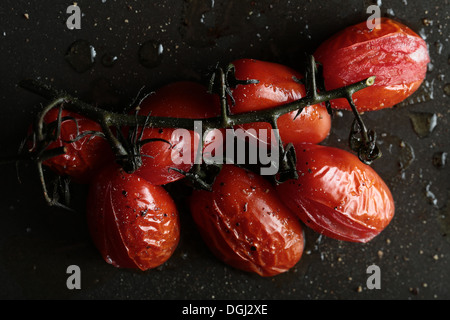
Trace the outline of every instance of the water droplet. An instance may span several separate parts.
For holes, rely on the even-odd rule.
[[[413,128],[416,133],[420,138],[424,138],[426,137],[433,131],[437,124],[437,115],[432,113],[422,112],[414,112],[409,115],[413,126]]]
[[[430,189],[432,183],[431,182],[427,184],[425,188],[425,195],[428,200],[434,207],[438,207],[438,202],[437,198],[433,192]]]
[[[442,152],[442,151],[440,152],[436,152],[433,154],[432,161],[433,165],[438,168],[441,168],[445,167],[447,160],[447,152]]]
[[[87,71],[94,65],[96,54],[95,48],[86,40],[77,40],[70,45],[67,51],[65,56],[65,60],[73,67],[76,72],[82,73]]]
[[[101,61],[103,66],[107,67],[111,67],[115,64],[118,59],[119,58],[115,55],[108,53],[106,53],[102,56]]]
[[[164,50],[163,45],[153,40],[151,40],[142,44],[139,50],[139,62],[144,66],[148,68],[152,68],[156,67],[161,64],[162,58],[162,54]]]

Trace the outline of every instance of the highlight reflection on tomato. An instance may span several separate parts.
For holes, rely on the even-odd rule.
[[[425,78],[427,70],[427,65],[430,61],[426,42],[417,34],[408,27],[398,22],[388,18],[381,18],[379,29],[370,30],[365,21],[340,31],[322,43],[314,53],[315,59],[323,65],[323,73],[326,89],[330,90],[342,87],[351,83],[363,80],[371,76],[376,76],[374,85],[357,92],[352,96],[359,111],[372,111],[391,107],[407,98],[417,90]],[[350,109],[348,102],[344,99],[331,100],[332,107],[338,109]]]

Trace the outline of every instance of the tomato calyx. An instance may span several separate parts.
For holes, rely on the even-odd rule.
[[[239,85],[259,84],[259,79],[246,79],[248,80],[237,79],[236,77],[234,64],[230,63],[224,68],[222,68],[217,64],[212,72],[210,77],[208,89],[210,93],[214,93],[218,94],[222,99],[226,99],[227,95],[230,99],[232,104],[235,105],[235,100],[232,93],[232,89],[236,88]],[[229,109],[228,110],[227,114],[229,114]]]

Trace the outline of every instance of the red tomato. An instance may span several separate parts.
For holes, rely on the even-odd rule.
[[[382,18],[379,29],[370,30],[365,22],[349,27],[339,32],[320,45],[314,55],[316,60],[323,65],[323,73],[326,90],[339,88],[375,75],[375,84],[357,92],[352,96],[359,111],[369,111],[392,107],[405,99],[417,90],[425,78],[428,64],[430,60],[426,43],[422,38],[405,25],[387,18]],[[346,99],[331,100],[332,107],[339,109],[351,109]]]
[[[285,204],[308,226],[314,230],[325,235],[336,239],[357,242],[366,242],[372,239],[388,226],[394,214],[394,203],[392,195],[388,187],[379,175],[369,166],[363,163],[354,155],[344,150],[318,145],[300,144],[295,146],[297,154],[297,162],[298,180],[290,180],[276,187],[278,193]]]
[[[256,273],[262,276],[272,276],[289,270],[300,260],[304,246],[303,230],[298,220],[279,199],[272,185],[260,176],[232,165],[225,165],[214,183],[212,192],[195,189],[190,202],[191,213],[201,235],[214,254],[225,263],[242,270]]]
[[[51,143],[47,148],[48,150],[60,147],[66,147],[66,153],[44,161],[43,164],[47,166],[59,175],[66,175],[71,177],[75,182],[82,183],[89,183],[96,171],[106,163],[114,162],[114,154],[109,144],[105,138],[89,134],[77,140],[78,136],[90,131],[102,132],[101,126],[96,122],[76,113],[65,110],[62,110],[61,117],[60,135],[55,142]],[[44,123],[48,125],[53,122],[56,128],[56,122],[58,118],[59,109],[53,109],[48,112],[44,118]],[[76,140],[72,142],[69,141]]]
[[[164,142],[152,142],[145,144],[142,148],[141,153],[146,156],[142,157],[143,165],[135,172],[155,185],[163,185],[183,178],[185,176],[180,173],[169,169],[176,168],[185,172],[189,171],[193,165],[198,146],[199,136],[192,131],[186,132],[186,135],[175,128],[148,128],[144,130],[143,139],[163,139],[171,143],[172,147],[168,144]],[[182,81],[173,83],[163,87],[158,90],[153,94],[149,96],[141,103],[139,114],[144,115],[151,113],[151,116],[199,119],[217,116],[220,114],[220,104],[218,96],[208,93],[207,88],[197,83],[193,82]],[[217,132],[211,132],[206,136],[205,147],[213,142],[217,136]],[[191,154],[185,155],[186,150]],[[185,136],[190,138],[185,140]]]
[[[250,59],[241,59],[233,62],[235,69],[235,75],[237,79],[242,80],[254,79],[260,81],[257,84],[239,85],[231,91],[235,101],[235,105],[231,105],[230,109],[233,114],[237,114],[246,112],[271,108],[303,98],[306,94],[305,86],[295,81],[293,77],[300,79],[304,78],[301,74],[286,66],[274,63]],[[294,121],[297,111],[283,115],[278,120],[279,131],[281,138],[284,142],[301,143],[301,142],[312,143],[318,143],[324,140],[329,134],[331,125],[331,118],[323,104],[319,104],[306,107]],[[271,126],[267,123],[251,123],[237,126],[245,130],[253,128],[257,133],[259,129],[271,130]],[[267,141],[270,141],[270,134],[268,138]]]
[[[103,169],[94,179],[89,190],[87,206],[87,217],[89,229],[94,243],[105,260],[116,267],[146,270],[160,266],[171,257],[179,242],[180,232],[179,218],[177,209],[173,200],[163,187],[153,185],[137,175],[125,173],[118,165],[114,164]]]

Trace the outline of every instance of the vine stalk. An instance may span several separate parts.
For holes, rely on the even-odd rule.
[[[331,114],[330,100],[344,98],[348,100],[355,118],[350,134],[349,142],[352,149],[357,152],[362,161],[369,163],[380,155],[375,143],[375,134],[367,130],[359,113],[352,99],[352,95],[356,92],[374,84],[374,76],[341,88],[327,91],[324,88],[322,75],[313,56],[309,57],[306,68],[305,77],[306,96],[298,100],[268,109],[260,110],[237,114],[230,113],[229,102],[234,103],[231,89],[237,86],[258,83],[257,79],[244,80],[236,79],[234,75],[234,67],[231,63],[224,69],[217,66],[211,78],[209,85],[210,92],[218,94],[221,102],[221,112],[219,116],[202,119],[193,119],[169,117],[162,117],[115,113],[89,104],[65,92],[56,90],[35,80],[23,80],[18,85],[50,101],[48,105],[42,109],[36,120],[35,132],[39,149],[30,155],[29,159],[37,163],[46,199],[49,204],[55,204],[48,195],[43,176],[42,163],[47,157],[61,154],[65,150],[47,150],[48,142],[43,132],[45,115],[50,110],[59,106],[87,117],[99,123],[103,131],[103,135],[109,142],[124,170],[130,173],[135,171],[140,164],[136,160],[136,154],[130,154],[129,148],[124,147],[123,141],[113,134],[112,127],[126,127],[157,128],[180,128],[190,130],[195,130],[196,121],[201,121],[203,132],[216,129],[232,128],[238,125],[257,122],[268,122],[276,130],[278,118],[284,114],[297,111],[297,117],[305,107],[326,102],[327,109]],[[283,145],[280,135],[276,136],[280,150],[280,171],[276,182],[281,183],[286,180],[296,178],[295,161],[295,152],[291,144]],[[184,174],[202,189],[209,189],[212,183],[207,181],[206,174],[201,164],[195,164],[190,172]],[[199,151],[204,144],[201,138]],[[24,160],[23,156],[15,160]]]

